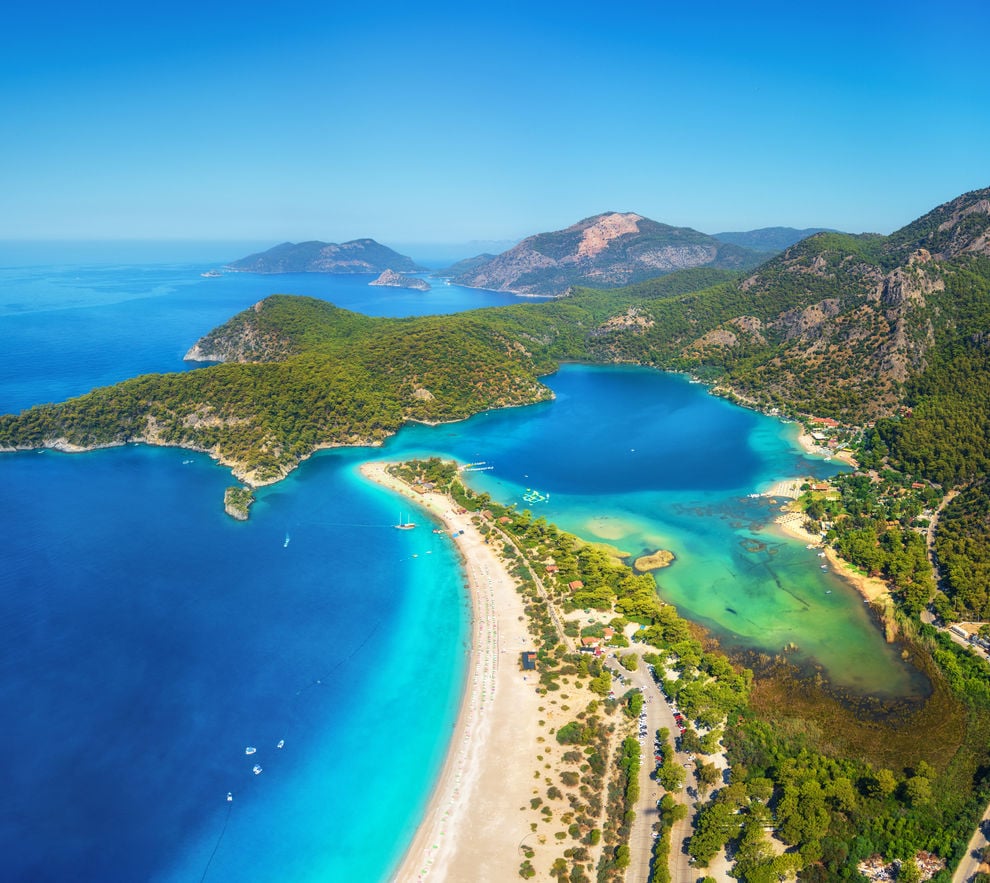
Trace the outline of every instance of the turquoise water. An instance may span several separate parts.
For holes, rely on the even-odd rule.
[[[676,565],[660,573],[661,593],[731,644],[778,648],[791,639],[836,682],[894,695],[914,689],[910,678],[868,621],[861,602],[798,544],[780,541],[762,529],[775,507],[745,496],[781,476],[830,469],[797,453],[790,428],[707,396],[702,387],[646,370],[569,366],[549,380],[556,401],[439,427],[408,427],[382,449],[321,452],[276,487],[261,489],[249,523],[234,523],[221,510],[229,473],[200,454],[135,446],[74,456],[47,452],[0,456],[2,563],[0,570],[0,700],[8,711],[0,741],[10,771],[0,816],[5,878],[39,880],[372,880],[385,878],[409,840],[444,754],[460,693],[466,647],[466,609],[455,555],[447,540],[426,530],[395,532],[399,504],[391,495],[360,480],[356,466],[365,459],[441,453],[494,466],[471,476],[477,486],[508,502],[534,488],[550,498],[529,508],[586,537],[605,539],[634,553],[664,546],[677,554]],[[180,357],[199,334],[277,288],[328,297],[343,306],[392,315],[458,310],[512,298],[445,286],[430,293],[376,290],[350,277],[201,277],[201,265],[35,267],[0,269],[0,410],[78,393],[138,372],[184,369]]]
[[[249,524],[237,524],[223,514],[220,500],[229,476],[203,456],[135,447],[82,456],[21,454],[0,460],[5,492],[0,696],[7,712],[0,748],[13,759],[0,830],[9,879],[199,879],[226,823],[211,871],[214,879],[375,879],[402,848],[440,762],[455,710],[465,652],[464,605],[456,559],[449,545],[428,531],[394,532],[394,500],[354,475],[358,454],[320,457],[302,475],[263,495]]]
[[[709,628],[727,647],[776,653],[795,643],[794,661],[822,668],[837,686],[892,697],[911,693],[921,686],[916,676],[881,639],[861,598],[833,573],[822,573],[820,558],[801,544],[778,536],[768,526],[785,501],[750,497],[782,477],[834,474],[836,465],[803,456],[795,445],[796,428],[731,405],[681,377],[640,368],[569,366],[548,380],[556,400],[530,408],[488,413],[462,423],[436,428],[410,427],[397,438],[412,451],[442,450],[467,462],[484,461],[493,468],[470,473],[472,484],[494,498],[540,515],[588,540],[607,542],[637,557],[663,547],[675,552],[675,564],[656,573],[661,595],[685,615]],[[527,504],[525,497],[532,488],[548,500]]]

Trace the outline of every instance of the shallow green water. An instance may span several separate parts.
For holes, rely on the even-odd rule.
[[[661,595],[691,619],[708,627],[727,647],[777,653],[797,645],[789,657],[800,666],[817,667],[838,687],[892,697],[916,694],[925,681],[901,661],[898,648],[887,645],[861,597],[840,577],[822,570],[816,551],[780,535],[771,523],[786,500],[749,496],[788,476],[834,474],[838,465],[803,456],[796,444],[796,427],[740,408],[706,394],[704,388],[678,377],[644,369],[567,366],[546,382],[555,390],[555,401],[534,407],[489,413],[452,426],[406,429],[394,444],[405,453],[443,450],[467,462],[483,461],[488,468],[468,474],[473,485],[505,503],[514,502],[584,538],[608,542],[635,556],[663,548],[675,552],[675,564],[656,573]]]

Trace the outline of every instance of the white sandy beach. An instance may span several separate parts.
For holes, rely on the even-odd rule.
[[[823,548],[829,565],[865,599],[871,603],[880,603],[885,607],[889,596],[889,587],[882,579],[871,577],[859,572],[837,554],[834,549],[823,544],[820,536],[809,533],[803,525],[806,518],[803,513],[791,511],[775,518],[775,524],[780,532],[794,539]],[[797,498],[801,494],[800,485],[808,479],[796,478],[777,482],[764,495]],[[809,453],[820,454],[828,450],[820,447],[810,434],[801,432],[797,440],[800,446]],[[850,452],[829,453],[834,458],[854,467],[858,465]]]
[[[823,549],[826,559],[836,573],[844,579],[866,599],[872,603],[886,598],[889,594],[889,588],[882,579],[870,577],[857,571],[847,562],[840,558],[833,548],[824,545],[820,536],[812,534],[802,526],[807,517],[802,513],[790,512],[776,518],[774,523],[780,532],[790,537]]]
[[[533,648],[527,631],[522,599],[505,567],[467,515],[458,514],[447,497],[434,493],[417,494],[385,471],[386,463],[367,463],[360,468],[364,476],[403,495],[442,520],[465,563],[472,606],[471,648],[466,688],[445,764],[420,827],[393,879],[397,881],[504,881],[516,878],[523,856],[519,845],[532,834],[530,824],[538,819],[538,813],[528,805],[533,791],[540,712],[541,698],[536,692],[536,679],[521,672],[520,652]]]

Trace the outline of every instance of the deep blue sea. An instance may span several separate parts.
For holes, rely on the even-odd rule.
[[[471,476],[477,487],[631,553],[670,547],[678,561],[658,575],[662,594],[731,645],[778,649],[790,640],[839,684],[898,695],[917,686],[867,618],[861,602],[801,547],[764,529],[776,508],[746,495],[790,474],[826,474],[833,466],[802,457],[789,427],[710,397],[701,386],[644,369],[568,366],[547,381],[557,394],[554,402],[478,416],[454,425],[406,428],[382,449],[322,451],[275,487],[262,488],[247,524],[226,517],[221,500],[231,475],[204,455],[138,446],[74,455],[35,452],[0,455],[0,701],[5,712],[0,742],[8,773],[0,806],[0,845],[4,880],[369,881],[385,879],[409,841],[443,757],[460,693],[468,632],[461,575],[450,541],[427,530],[395,532],[399,502],[355,472],[363,460],[438,453],[492,466]],[[274,291],[307,294],[374,315],[414,315],[516,302],[514,297],[436,284],[430,293],[367,287],[370,277],[198,275],[233,255],[193,264],[18,262],[15,248],[0,269],[0,412],[65,398],[139,373],[188,370],[180,358],[198,336]]]

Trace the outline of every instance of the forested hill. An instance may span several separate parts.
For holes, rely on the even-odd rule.
[[[317,447],[374,442],[395,431],[406,420],[448,421],[489,408],[539,401],[550,394],[537,378],[565,360],[642,363],[695,373],[750,402],[857,423],[896,415],[901,404],[915,403],[915,419],[880,422],[890,449],[905,462],[918,454],[917,437],[941,439],[952,450],[949,413],[973,442],[986,437],[986,411],[966,413],[967,384],[986,387],[987,337],[990,327],[990,189],[961,196],[890,236],[822,233],[801,241],[751,274],[697,267],[613,291],[579,289],[567,299],[440,316],[395,320],[360,316],[318,300],[288,296],[269,297],[198,341],[189,357],[224,362],[195,372],[140,377],[66,402],[0,417],[0,445],[10,448],[59,445],[92,446],[139,440],[205,449],[253,483],[276,480]],[[972,474],[974,457],[969,457],[953,474]],[[955,460],[942,452],[928,471]],[[964,378],[946,388],[946,377]]]
[[[224,268],[233,271],[266,274],[300,273],[361,274],[378,274],[389,269],[399,272],[415,272],[423,270],[410,258],[369,238],[363,238],[339,244],[317,241],[297,243],[287,242],[232,262]]]

